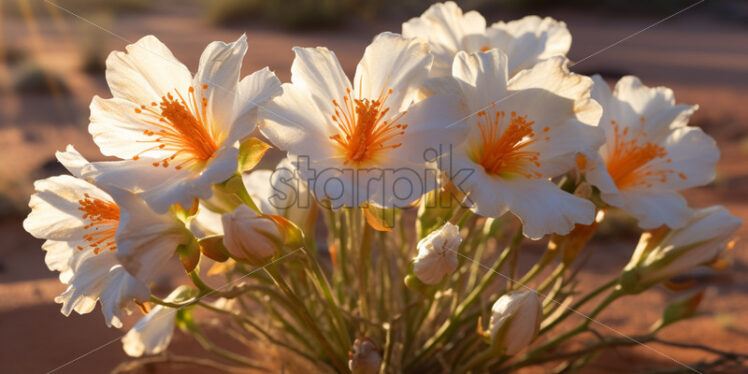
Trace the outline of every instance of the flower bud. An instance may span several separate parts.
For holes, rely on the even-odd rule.
[[[234,258],[246,261],[254,265],[262,264],[263,260],[274,255],[278,249],[281,242],[280,233],[276,224],[272,219],[259,214],[252,209],[245,205],[240,205],[234,212],[222,215],[222,221],[224,233],[223,241],[224,245],[228,251]]]
[[[355,339],[351,352],[349,350],[349,368],[353,374],[379,374],[382,358],[378,346],[371,338],[364,337]]]
[[[533,339],[537,336],[542,318],[542,305],[536,291],[531,291],[511,293],[501,296],[492,306],[492,313],[489,325],[492,347],[507,355],[514,355],[531,343]]]
[[[418,251],[417,255],[414,259],[414,273],[417,278],[425,284],[434,285],[440,282],[444,276],[455,271],[458,264],[457,251],[462,241],[461,235],[459,231],[459,227],[451,223],[447,222],[440,228],[432,232],[424,238],[419,241],[417,247]]]
[[[651,233],[646,233],[642,236],[633,256],[622,275],[622,285],[625,290],[632,293],[639,292],[658,282],[663,281],[688,271],[698,266],[707,264],[716,258],[726,246],[742,222],[742,219],[731,216],[723,206],[714,206],[708,208],[695,210],[685,226],[679,229],[659,229]]]

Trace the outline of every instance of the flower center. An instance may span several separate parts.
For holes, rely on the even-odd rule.
[[[608,171],[616,185],[620,189],[628,188],[643,185],[651,188],[651,178],[655,178],[661,182],[667,182],[669,174],[675,174],[674,170],[657,168],[661,162],[668,164],[672,162],[664,148],[660,145],[649,142],[644,143],[640,140],[647,136],[642,127],[631,137],[628,127],[621,131],[619,124],[611,120],[614,132],[611,144],[610,140],[606,147],[605,163]],[[686,179],[686,174],[678,173],[679,178]],[[641,120],[643,125],[645,120],[643,116]]]
[[[518,116],[515,112],[511,112],[508,122],[504,111],[497,111],[493,105],[491,109],[478,112],[478,124],[481,134],[481,146],[479,152],[473,157],[474,161],[481,165],[488,174],[504,176],[521,175],[527,178],[540,178],[541,174],[535,169],[540,166],[538,160],[539,152],[529,151],[525,148],[540,140],[536,135],[532,127],[534,121],[528,121],[526,116]],[[547,133],[550,129],[546,127],[542,132]],[[541,140],[547,141],[551,138],[547,136]]]
[[[386,101],[393,91],[390,89],[386,90],[383,88],[378,98],[373,100],[362,98],[352,99],[350,89],[346,90],[347,94],[343,99],[342,105],[336,100],[332,100],[335,108],[335,113],[332,117],[340,132],[330,137],[340,149],[345,159],[344,164],[351,162],[358,164],[373,160],[378,153],[385,149],[394,149],[400,147],[403,143],[397,143],[392,140],[404,134],[408,124],[397,123],[406,112],[401,113],[389,120],[382,120],[389,111],[385,105]]]
[[[88,194],[84,194],[85,198],[78,201],[79,207],[77,209],[83,212],[82,218],[89,223],[83,228],[88,231],[83,237],[93,249],[95,255],[106,249],[113,251],[116,250],[115,236],[119,221],[119,207],[113,202],[90,197]],[[84,247],[78,245],[77,249],[82,251]]]
[[[176,169],[201,165],[212,157],[218,148],[214,131],[207,119],[207,99],[203,96],[199,104],[196,96],[194,87],[189,87],[186,100],[179,91],[175,90],[176,97],[170,93],[162,97],[161,103],[153,102],[148,106],[142,105],[134,111],[145,116],[144,121],[154,127],[143,131],[146,136],[152,136],[156,138],[145,141],[156,144],[133,157],[135,161],[145,152],[156,150],[170,151],[171,155],[159,161],[153,162],[153,166],[169,167],[171,161],[179,158],[180,163],[175,166]],[[201,85],[202,90],[207,89],[208,85]]]
[[[480,48],[481,53],[482,52],[486,52],[492,49],[491,48],[491,47],[487,45],[484,45],[484,46]]]

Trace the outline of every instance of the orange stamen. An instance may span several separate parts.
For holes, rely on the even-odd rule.
[[[504,111],[497,111],[494,104],[489,109],[478,112],[478,123],[481,133],[481,149],[474,157],[474,161],[481,165],[488,174],[501,175],[519,174],[527,178],[538,178],[542,175],[535,169],[540,166],[538,159],[539,153],[534,151],[528,151],[524,148],[538,141],[532,126],[535,122],[527,120],[527,116],[520,116],[511,111],[509,121],[505,122],[506,116]],[[543,140],[547,141],[551,138],[546,136]]]
[[[170,162],[178,158],[182,162],[174,167],[178,169],[202,164],[211,158],[218,148],[215,131],[209,124],[207,117],[207,99],[203,96],[199,102],[194,87],[189,87],[186,100],[179,92],[175,90],[176,97],[170,93],[163,97],[160,103],[152,102],[150,106],[143,105],[135,109],[136,113],[145,116],[144,122],[150,125],[154,128],[143,131],[146,136],[152,136],[156,138],[145,141],[156,144],[133,157],[136,161],[145,152],[156,150],[172,151],[171,155],[159,161],[153,162],[153,166],[169,167]],[[202,90],[207,89],[207,85],[201,85]]]
[[[397,123],[406,112],[401,113],[389,120],[382,120],[390,110],[385,105],[393,90],[383,88],[377,99],[373,100],[360,97],[356,99],[351,98],[351,90],[347,89],[342,105],[337,100],[333,100],[333,105],[335,109],[335,113],[332,117],[340,132],[330,137],[340,149],[345,159],[344,164],[351,162],[358,164],[373,160],[378,153],[385,149],[394,149],[400,147],[403,143],[393,143],[393,139],[404,134],[408,124]]]
[[[78,201],[79,207],[77,209],[83,212],[82,218],[89,222],[84,228],[87,232],[83,237],[93,249],[95,255],[106,249],[113,251],[116,250],[115,236],[119,221],[119,207],[113,202],[90,197],[88,194],[84,194],[85,198]],[[83,246],[78,246],[77,250],[83,250]]]
[[[606,154],[604,158],[607,169],[616,185],[620,189],[629,188],[642,185],[652,187],[652,177],[661,182],[667,182],[668,175],[676,173],[671,169],[657,169],[658,163],[672,163],[671,159],[667,158],[667,153],[662,146],[650,142],[642,143],[641,139],[647,136],[641,127],[633,136],[629,136],[629,127],[622,130],[617,122],[611,121],[614,133],[612,141],[608,141]],[[679,173],[680,178],[685,179],[685,175]],[[644,122],[643,116],[640,121]]]

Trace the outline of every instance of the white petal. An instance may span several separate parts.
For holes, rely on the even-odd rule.
[[[614,120],[620,125],[622,130],[626,127],[632,127],[635,131],[642,126],[641,119],[649,120],[660,113],[671,109],[676,103],[671,89],[664,87],[656,87],[652,88],[645,86],[636,76],[624,76],[617,83],[613,91],[613,98],[605,109],[607,119]],[[645,130],[650,135],[658,135],[668,128],[670,124],[659,121],[659,125],[664,128],[655,128],[658,122],[645,123]]]
[[[255,128],[257,121],[257,109],[274,97],[282,93],[281,83],[272,71],[266,67],[251,74],[245,77],[239,82],[234,100],[235,102],[235,116],[234,123],[228,142],[239,140],[249,135]]]
[[[522,178],[506,181],[509,198],[508,203],[510,211],[523,221],[523,234],[532,239],[537,239],[547,234],[552,233],[563,235],[567,234],[577,224],[589,225],[593,222],[595,214],[594,204],[589,201],[563,191],[551,182],[544,180],[529,180]]]
[[[692,212],[688,206],[686,201],[680,194],[673,192],[645,191],[640,190],[623,190],[622,195],[623,203],[626,211],[638,220],[639,226],[644,229],[653,229],[665,225],[672,228],[678,228],[685,225]]]
[[[132,357],[139,357],[145,355],[151,355],[163,352],[168,346],[172,338],[177,310],[158,305],[136,323],[134,327],[122,338],[123,348],[126,354]]]
[[[82,172],[84,167],[90,163],[71,145],[67,145],[66,149],[63,153],[59,151],[55,154],[58,161],[73,175],[78,178],[82,178]]]
[[[313,100],[326,118],[335,113],[332,100],[336,100],[340,103],[347,94],[346,89],[351,89],[351,85],[344,73],[334,52],[323,47],[309,48],[294,47],[295,57],[291,69],[292,76],[291,81],[293,85],[297,85],[312,95]]]
[[[75,253],[77,244],[83,244],[80,242],[75,242],[71,243],[64,241],[47,240],[42,246],[42,249],[46,252],[45,257],[45,262],[49,270],[56,271],[63,273],[70,269],[69,262]]]
[[[110,186],[140,192],[154,188],[176,178],[184,178],[190,174],[189,169],[177,170],[174,168],[154,167],[150,160],[140,159],[141,160],[105,161],[92,163],[83,168],[83,178],[93,178],[96,184],[105,188]]]
[[[643,85],[639,78],[632,76],[624,76],[618,82],[615,87],[613,95],[620,100],[629,104],[634,111],[647,117],[672,107],[675,103],[674,95],[671,89],[664,87],[659,87],[651,88]]]
[[[426,78],[433,58],[429,53],[428,44],[417,39],[407,39],[397,34],[389,33],[383,33],[378,35],[366,49],[362,59],[357,67],[354,80],[355,96],[374,100],[386,94],[388,89],[393,90],[384,105],[394,112],[399,112],[405,109],[415,98],[416,91]]]
[[[459,51],[466,49],[465,43],[467,38],[474,36],[481,36],[485,33],[486,21],[478,12],[472,11],[463,14],[462,10],[452,1],[434,4],[418,18],[413,18],[402,25],[403,36],[407,38],[419,38],[429,41],[435,60],[430,76],[448,76],[451,68],[454,55]]]
[[[137,155],[143,158],[160,160],[171,155],[173,151],[164,151],[155,146],[159,144],[153,140],[157,137],[145,135],[144,130],[157,130],[154,126],[143,122],[147,118],[135,112],[141,105],[119,98],[105,99],[95,96],[90,105],[91,116],[88,130],[104,155],[118,157],[124,159],[131,159]]]
[[[116,51],[111,53],[107,59],[106,79],[114,97],[130,101],[139,104],[147,104],[153,101],[157,101],[167,93],[176,89],[184,93],[191,82],[192,76],[187,68],[175,58],[169,49],[154,36],[149,35],[142,38],[135,43],[127,46],[125,52]]]
[[[427,162],[461,144],[464,140],[469,130],[463,122],[464,116],[459,102],[459,98],[451,95],[442,94],[429,97],[409,107],[407,111],[399,122],[408,126],[404,134],[392,140],[404,145],[388,153],[388,157],[397,160],[406,160],[415,164]]]
[[[473,111],[481,110],[491,103],[504,98],[507,94],[507,56],[502,52],[493,50],[485,53],[477,53],[469,54],[465,52],[459,52],[455,57],[452,69],[452,73],[465,97],[466,104]]]
[[[117,247],[117,257],[124,267],[139,280],[145,283],[150,283],[172,257],[178,245],[186,243],[187,237],[185,227],[170,213],[158,215],[148,207],[145,202],[132,193],[123,190],[111,189],[112,196],[120,207],[120,221],[116,236]]]
[[[208,116],[213,120],[213,124],[224,132],[229,133],[234,119],[233,106],[243,58],[247,49],[246,35],[242,35],[237,41],[228,44],[219,41],[215,41],[209,44],[201,55],[198,69],[193,81],[193,86],[197,88],[204,84],[208,86],[207,90],[199,90],[208,100]]]
[[[509,210],[523,222],[523,234],[532,239],[538,239],[549,233],[566,234],[577,224],[591,224],[594,219],[595,207],[591,202],[563,191],[546,179],[528,179],[521,177],[510,179],[488,176],[478,165],[473,175],[462,184],[463,191],[470,194],[469,198],[473,205],[471,209],[478,214],[489,217],[498,217]]]
[[[85,193],[94,198],[105,200],[112,200],[107,194],[91,184],[80,179],[66,175],[62,175],[36,181],[34,185],[36,192],[31,198],[29,204],[31,211],[23,224],[25,230],[37,238],[57,240],[80,240],[84,232],[83,228],[86,224],[82,218],[82,214],[78,201],[85,198]]]
[[[498,22],[492,25],[487,31],[489,38],[492,47],[505,51],[509,57],[509,71],[511,76],[523,69],[528,69],[543,60],[555,56],[565,56],[571,45],[572,38],[564,22],[557,21],[549,17],[542,18],[532,15],[508,23]]]
[[[150,292],[146,286],[132,277],[118,262],[114,252],[106,251],[96,254],[91,251],[84,251],[75,256],[71,264],[73,275],[68,282],[69,288],[54,300],[63,304],[61,312],[67,316],[74,310],[81,315],[92,311],[97,300],[101,302],[103,315],[108,326],[121,327],[121,318],[132,309],[133,300],[144,302],[150,298]]]
[[[328,138],[337,132],[336,128],[332,125],[333,121],[324,115],[314,103],[310,93],[305,88],[292,84],[283,84],[283,94],[275,98],[270,102],[260,108],[260,115],[263,119],[259,129],[270,141],[274,145],[282,150],[295,154],[312,156],[316,159],[332,157],[331,148],[332,141]]]
[[[192,205],[194,199],[209,199],[212,195],[212,185],[225,181],[233,175],[237,167],[238,150],[232,146],[219,149],[202,172],[198,173],[179,173],[173,178],[143,192],[142,197],[155,212],[164,213],[169,210],[172,205],[178,204],[186,208]]]
[[[596,74],[591,77],[593,81],[593,85],[591,89],[591,97],[599,103],[603,108],[607,107],[607,106],[612,98],[612,93],[610,88],[603,78],[600,75]]]
[[[674,191],[704,185],[712,181],[715,176],[715,166],[720,156],[719,150],[713,138],[704,133],[700,128],[692,127],[679,127],[670,133],[665,140],[663,145],[667,154],[666,158],[672,160],[669,164],[660,160],[650,169],[654,171],[661,170],[667,174],[667,178],[664,182],[658,177],[650,178],[654,190],[669,190]]]
[[[509,90],[514,91],[531,89],[547,91],[553,94],[573,101],[573,106],[561,113],[554,113],[550,111],[540,110],[536,112],[543,113],[547,116],[560,115],[564,118],[572,116],[582,123],[592,126],[597,124],[602,114],[602,107],[590,97],[590,92],[594,82],[588,77],[569,72],[567,65],[569,61],[562,57],[552,57],[536,65],[532,69],[523,71],[512,78],[509,83]],[[543,122],[552,122],[549,117],[544,117]]]

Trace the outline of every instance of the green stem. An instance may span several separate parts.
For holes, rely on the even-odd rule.
[[[581,307],[588,302],[611,287],[617,284],[619,278],[616,278],[600,286],[586,295],[569,308],[560,316],[545,327],[540,330],[539,335],[541,335],[550,330],[580,308]]]
[[[554,250],[547,249],[537,263],[517,282],[515,289],[520,287],[524,287],[536,276],[550,264],[552,260],[556,257],[558,251]]]
[[[527,358],[515,363],[514,364],[499,371],[501,373],[512,373],[523,367],[540,364],[560,360],[567,360],[572,359],[597,352],[599,350],[619,346],[627,346],[636,345],[640,343],[646,343],[654,339],[651,335],[629,338],[612,339],[577,350],[550,355],[544,355],[539,357]]]
[[[475,356],[463,366],[456,371],[457,374],[461,374],[465,373],[478,366],[483,364],[492,358],[499,356],[497,353],[490,348],[488,348],[479,354]]]
[[[589,325],[599,313],[619,297],[624,294],[618,290],[614,290],[589,314],[584,316],[585,318],[583,322],[575,328],[545,343],[538,348],[527,354],[527,357],[536,357],[551,348],[587,330]]]
[[[248,360],[243,356],[227,350],[217,346],[205,337],[199,329],[194,325],[190,330],[197,341],[205,350],[215,354],[227,360],[252,369],[269,372],[271,371],[267,368],[259,366]]]
[[[250,319],[230,311],[215,307],[205,303],[200,302],[198,305],[212,311],[232,316],[240,325],[245,324],[251,327],[272,344],[288,349],[310,361],[311,362],[316,363],[317,359],[293,346],[275,338],[256,323]]]
[[[359,280],[358,279],[359,289],[358,303],[362,318],[368,320],[370,319],[368,296],[368,271],[370,263],[371,243],[372,229],[369,224],[362,220],[363,209],[355,209],[354,224],[357,224],[357,234],[358,234],[363,225],[363,236],[360,242],[361,247],[359,253],[359,262],[358,266]],[[366,334],[367,329],[365,326],[363,333]]]
[[[555,282],[557,278],[561,277],[566,269],[567,265],[564,263],[559,263],[550,275],[538,286],[537,291],[542,294]]]
[[[311,269],[316,281],[315,284],[322,292],[322,294],[328,306],[327,310],[331,313],[333,322],[332,325],[335,329],[341,344],[345,347],[350,347],[352,344],[350,337],[347,331],[347,325],[338,304],[334,298],[329,283],[322,270],[320,265],[314,256],[305,250],[302,250],[311,264]]]
[[[297,309],[299,314],[306,325],[311,331],[313,335],[326,353],[337,370],[341,373],[346,373],[348,370],[345,364],[335,352],[313,319],[309,314],[305,306],[290,289],[278,272],[276,268],[273,264],[268,264],[264,269],[290,301]]]
[[[462,316],[474,302],[478,300],[483,292],[499,272],[500,269],[507,259],[516,251],[520,244],[522,239],[522,227],[520,226],[519,230],[512,240],[511,244],[507,247],[491,268],[486,273],[478,286],[474,289],[470,293],[463,302],[459,304],[450,318],[441,325],[434,336],[425,343],[425,347],[417,353],[413,360],[406,366],[406,371],[414,366],[431,353],[441,341],[448,337],[453,332]]]

